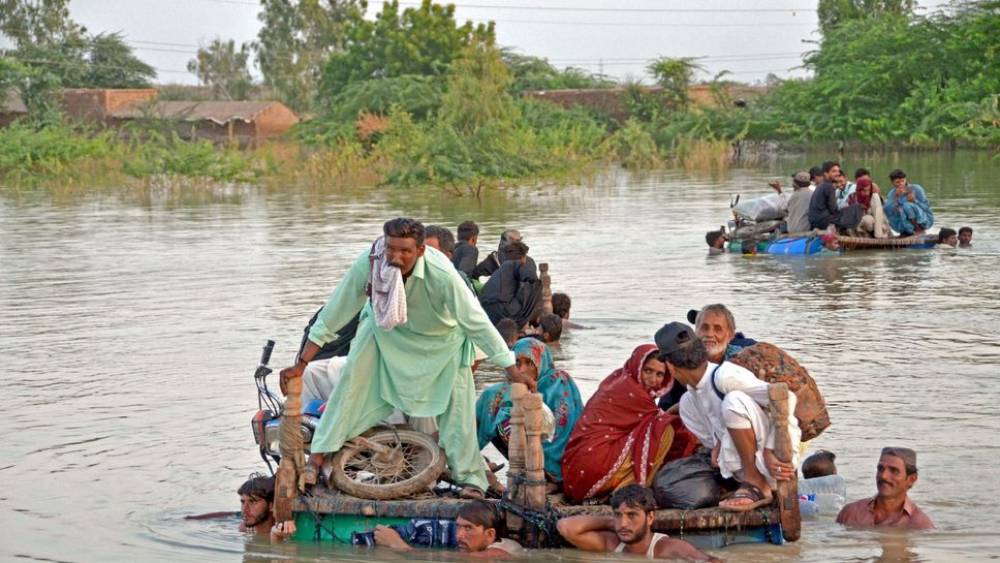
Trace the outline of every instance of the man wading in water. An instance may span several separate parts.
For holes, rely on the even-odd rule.
[[[306,469],[306,478],[314,482],[325,453],[337,452],[345,442],[379,423],[397,409],[410,416],[437,418],[440,444],[445,451],[453,480],[463,486],[462,497],[481,498],[488,484],[476,437],[475,390],[471,369],[475,356],[475,345],[485,352],[488,360],[506,370],[509,381],[524,383],[534,391],[534,381],[515,367],[514,356],[447,257],[435,249],[424,246],[425,227],[414,219],[398,218],[385,222],[382,237],[361,253],[335,289],[309,332],[308,340],[296,364],[281,371],[281,381],[302,376],[305,367],[323,345],[336,337],[336,331],[361,311],[358,327],[338,384],[330,398],[311,443],[312,456]]]

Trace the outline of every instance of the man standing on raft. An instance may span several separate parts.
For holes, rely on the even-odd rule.
[[[416,220],[398,217],[383,224],[384,235],[358,257],[333,292],[310,331],[308,341],[295,365],[281,371],[281,381],[300,376],[317,351],[360,311],[360,321],[338,384],[332,394],[311,442],[312,456],[306,469],[307,478],[321,466],[324,454],[338,451],[346,441],[357,436],[389,416],[395,407],[410,416],[437,418],[440,443],[445,451],[453,479],[463,485],[463,497],[480,498],[488,484],[476,436],[475,391],[471,368],[475,358],[474,344],[486,353],[488,361],[506,369],[509,380],[534,388],[533,381],[518,370],[512,353],[445,254],[424,245],[424,226]]]

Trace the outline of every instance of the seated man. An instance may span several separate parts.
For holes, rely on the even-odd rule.
[[[842,176],[840,165],[834,161],[826,161],[822,166],[824,180],[813,193],[810,200],[809,219],[811,228],[824,230],[833,225],[840,231],[852,231],[858,227],[864,212],[859,205],[849,205],[842,209],[837,205],[837,197],[838,191],[833,182],[839,182]]]
[[[739,491],[719,504],[720,509],[743,512],[771,503],[774,481],[794,479],[801,432],[794,414],[796,396],[789,394],[789,419],[786,423],[792,444],[793,458],[790,463],[779,461],[774,453],[774,427],[767,411],[769,405],[768,384],[758,379],[750,371],[729,362],[718,364],[710,363],[704,343],[688,325],[674,321],[662,327],[655,335],[655,341],[671,375],[689,390],[680,400],[679,411],[684,424],[712,454],[713,465],[717,465],[723,478],[737,478],[740,483]]]
[[[478,261],[478,249],[476,245],[478,241],[479,227],[474,221],[465,221],[459,225],[457,230],[458,238],[458,242],[451,257],[454,265],[458,270],[466,274],[467,276],[471,274]]]
[[[808,172],[800,171],[792,176],[793,193],[789,196],[787,205],[788,211],[786,218],[786,224],[787,232],[792,233],[806,232],[810,230],[810,225],[808,216],[808,212],[812,193],[812,188],[810,184],[810,176]]]
[[[932,226],[934,221],[934,216],[922,186],[908,182],[905,172],[900,169],[896,169],[890,173],[889,177],[894,187],[887,195],[884,210],[892,228],[903,236],[917,235],[921,234]]]
[[[523,242],[520,232],[514,229],[506,229],[501,235],[497,251],[491,252],[485,259],[475,266],[469,276],[469,278],[477,280],[481,277],[490,277],[508,258],[506,253],[509,245],[515,242]],[[531,267],[537,269],[532,258],[528,257],[527,260]]]
[[[748,346],[755,344],[755,340],[748,338],[741,332],[736,332],[734,314],[724,304],[711,304],[704,307],[699,311],[690,310],[687,315],[688,321],[694,324],[697,336],[702,340],[708,355],[708,361],[716,364],[720,364],[736,355],[739,351]],[[674,385],[670,391],[659,400],[659,407],[666,411],[672,406],[678,404],[681,396],[686,392],[686,387],[682,385]]]
[[[966,226],[964,226],[959,229],[958,233],[959,247],[964,248],[971,248],[972,246],[973,228]]]
[[[501,537],[505,532],[505,524],[496,507],[487,501],[477,500],[465,504],[459,509],[456,520],[456,537],[458,550],[470,557],[481,558],[501,559],[523,554],[524,550],[516,541]],[[404,551],[411,551],[415,549],[405,541],[394,528],[378,525],[375,529],[374,534],[376,545]]]
[[[508,245],[505,253],[506,259],[499,269],[494,272],[482,289],[480,300],[483,309],[494,324],[503,318],[511,318],[521,327],[536,318],[541,309],[542,284],[538,277],[534,264],[527,261],[528,248],[524,243],[515,242]]]
[[[947,246],[952,248],[956,248],[959,242],[958,237],[958,233],[953,229],[944,227],[939,230],[938,237],[938,244]]]
[[[633,484],[617,490],[610,499],[614,517],[603,517],[581,515],[562,518],[557,523],[558,530],[565,540],[584,551],[641,555],[648,559],[683,559],[689,561],[721,561],[699,550],[684,540],[670,538],[665,534],[652,532],[656,506],[654,496],[648,488]]]
[[[882,450],[877,467],[876,475],[877,495],[871,498],[857,501],[844,506],[836,518],[837,523],[852,527],[890,527],[912,529],[932,529],[934,525],[928,516],[908,498],[908,492],[917,481],[918,473],[916,461],[916,454],[912,449],[897,447],[887,447]]]
[[[862,208],[864,213],[858,228],[859,234],[876,238],[888,238],[891,234],[890,225],[884,213],[883,202],[879,193],[875,191],[873,182],[868,177],[863,177],[857,180],[856,187],[847,199],[849,205],[857,204]]]

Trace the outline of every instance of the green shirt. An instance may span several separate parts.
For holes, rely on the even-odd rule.
[[[310,331],[309,340],[320,346],[336,338],[335,330],[344,326],[361,310],[359,333],[373,332],[378,351],[376,365],[353,365],[353,372],[368,373],[380,378],[382,398],[410,416],[437,416],[447,408],[455,378],[463,368],[468,370],[475,358],[474,344],[486,353],[488,361],[503,368],[515,364],[514,356],[448,258],[434,248],[427,247],[424,256],[419,258],[405,284],[408,322],[387,331],[377,327],[370,302],[365,293],[370,267],[368,250],[361,254],[335,289]]]

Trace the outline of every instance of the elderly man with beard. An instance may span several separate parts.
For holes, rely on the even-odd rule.
[[[711,304],[705,306],[699,311],[692,310],[688,312],[687,319],[694,324],[697,336],[701,339],[708,354],[708,361],[715,364],[720,364],[736,355],[743,348],[756,344],[755,340],[748,338],[741,332],[736,331],[734,314],[724,304]],[[682,385],[675,385],[670,392],[661,398],[658,405],[663,410],[667,410],[679,403],[681,397],[686,391],[686,387]]]
[[[909,448],[895,447],[887,447],[882,450],[877,467],[876,475],[877,495],[871,498],[859,500],[844,506],[835,521],[846,526],[866,528],[879,527],[889,527],[911,529],[930,529],[935,527],[930,518],[914,503],[908,498],[908,492],[915,484],[918,476],[916,452]]]
[[[409,416],[436,417],[439,428],[439,441],[445,451],[453,480],[463,486],[462,495],[469,498],[482,498],[487,482],[475,432],[475,389],[472,374],[476,346],[484,351],[489,361],[506,370],[509,381],[525,383],[533,391],[535,381],[516,368],[513,355],[447,257],[436,249],[425,247],[425,227],[414,219],[398,218],[385,222],[382,236],[358,257],[339,283],[310,330],[307,343],[295,365],[281,371],[281,380],[299,377],[316,352],[360,311],[360,321],[339,381],[322,416],[311,443],[312,456],[306,471],[307,480],[317,474],[325,453],[337,452],[345,442],[379,423],[397,409]]]
[[[611,497],[613,517],[601,517],[581,515],[567,517],[559,520],[557,527],[562,537],[579,549],[590,552],[619,553],[644,556],[648,559],[681,559],[689,561],[722,561],[699,550],[686,541],[671,538],[664,534],[652,532],[652,527],[655,517],[656,504],[651,490],[633,483],[618,490]]]

